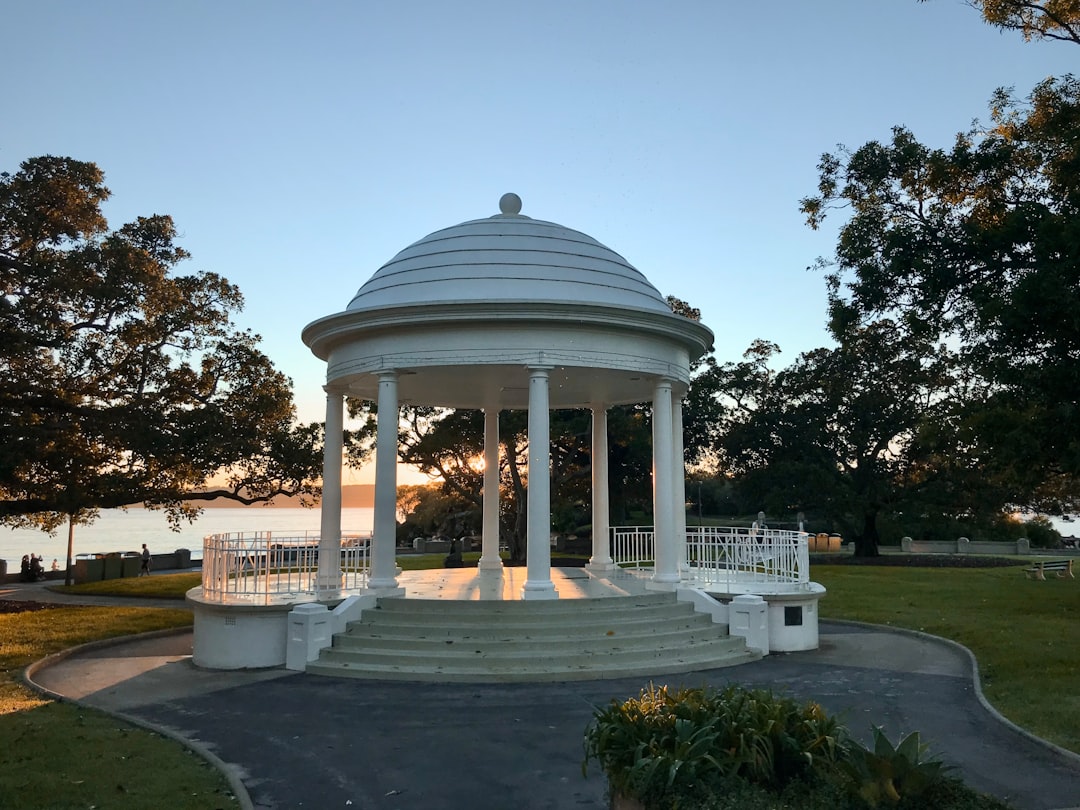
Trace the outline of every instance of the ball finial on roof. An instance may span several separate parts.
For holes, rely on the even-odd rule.
[[[507,215],[516,215],[520,213],[522,206],[521,198],[516,193],[506,193],[500,198],[499,207],[502,214]]]

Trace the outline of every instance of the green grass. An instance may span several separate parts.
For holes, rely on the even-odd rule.
[[[955,640],[973,651],[979,663],[984,693],[994,707],[1013,722],[1069,750],[1080,753],[1080,693],[1076,674],[1080,671],[1080,647],[1077,643],[1080,618],[1080,580],[1051,578],[1044,582],[1026,579],[1020,568],[917,568],[813,564],[810,578],[824,585],[828,592],[820,604],[822,619],[846,619],[917,630]]]
[[[27,665],[47,655],[92,640],[191,625],[190,611],[151,608],[64,607],[22,613],[0,614],[0,768],[0,803],[6,809],[107,807],[128,810],[161,807],[201,810],[238,806],[223,775],[175,741],[126,724],[102,712],[46,699],[24,686],[18,676]]]
[[[143,577],[132,577],[97,581],[68,586],[49,586],[54,592],[84,595],[96,595],[141,598],[169,598],[182,599],[188,590],[201,584],[201,572],[188,573],[162,574]]]

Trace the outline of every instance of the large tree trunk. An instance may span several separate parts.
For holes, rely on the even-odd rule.
[[[875,557],[880,556],[878,545],[879,537],[876,521],[877,511],[868,509],[864,515],[864,522],[862,531],[854,539],[855,544],[854,557]]]

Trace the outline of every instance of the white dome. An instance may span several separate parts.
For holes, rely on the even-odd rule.
[[[556,302],[607,306],[643,311],[671,313],[662,295],[642,274],[617,253],[583,233],[552,223],[519,215],[520,199],[509,193],[499,202],[503,213],[488,218],[469,221],[433,233],[407,247],[384,265],[363,285],[346,308],[348,312],[423,304],[462,302]]]

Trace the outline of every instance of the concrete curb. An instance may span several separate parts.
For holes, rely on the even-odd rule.
[[[133,641],[160,638],[191,633],[191,627],[180,627],[93,641],[62,650],[30,664],[21,672],[21,679],[29,688],[58,702],[68,703],[115,717],[135,726],[173,740],[203,759],[225,777],[242,810],[254,810],[254,805],[238,771],[238,767],[227,763],[200,742],[185,737],[171,728],[153,723],[123,712],[113,712],[92,706],[81,700],[68,697],[52,691],[36,683],[32,678],[36,673],[59,663],[75,654],[117,646]]]
[[[822,619],[822,621],[830,624],[850,626],[896,633],[916,638],[925,641],[936,642],[961,652],[966,656],[971,667],[973,685],[976,697],[984,709],[1001,724],[1054,753],[1073,766],[1080,767],[1080,755],[1066,749],[1040,737],[1019,726],[1001,714],[986,698],[982,690],[979,666],[976,656],[965,646],[953,640],[920,631],[886,625],[881,625],[850,620]],[[1060,810],[1080,810],[1080,806],[1076,808],[1063,808]]]

